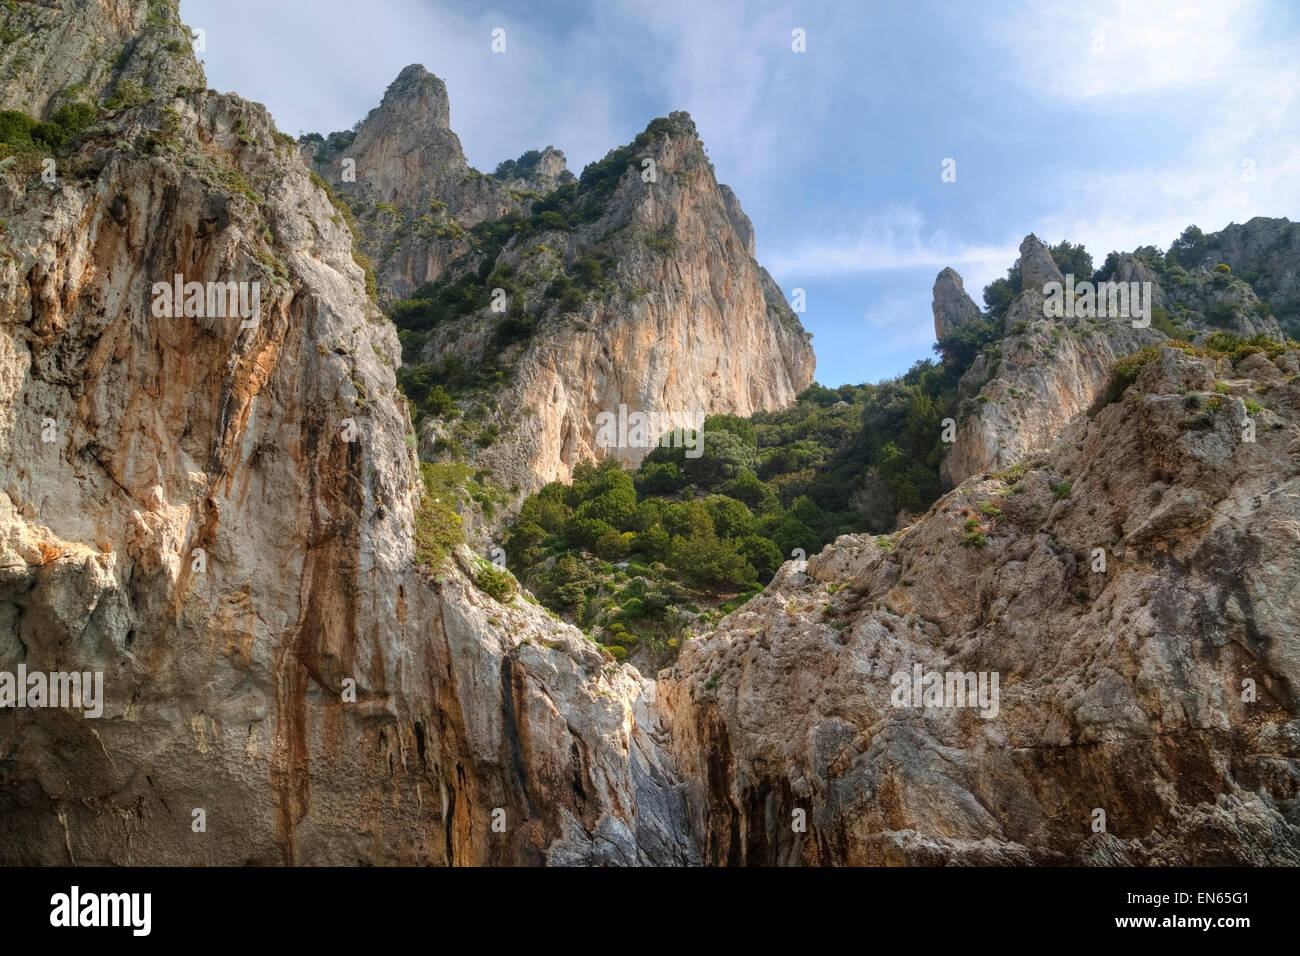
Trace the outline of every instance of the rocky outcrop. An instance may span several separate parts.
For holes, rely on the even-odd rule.
[[[1300,765],[1300,607],[1293,597],[1300,582],[1299,352],[1221,364],[1168,349],[1143,369],[1125,399],[1076,424],[1041,462],[965,482],[908,529],[887,539],[846,536],[809,561],[806,575],[788,563],[765,592],[686,649],[676,667],[660,676],[660,692],[707,864],[1287,864],[1300,862],[1295,768]],[[979,706],[908,706],[900,691],[922,672],[999,676],[999,696]],[[1208,402],[1218,382],[1227,386],[1206,418],[1188,411],[1188,393]],[[1248,414],[1257,425],[1256,442],[1242,441]]]
[[[942,340],[964,325],[979,317],[980,310],[965,291],[961,276],[949,266],[939,273],[934,284],[932,295],[932,307],[936,340]]]
[[[568,170],[564,153],[549,145],[540,151],[529,151],[517,159],[501,164],[494,175],[513,190],[535,193],[543,197],[561,186],[577,181],[575,175]]]
[[[955,439],[940,466],[944,480],[953,486],[971,475],[1001,469],[1047,447],[1075,417],[1091,406],[1108,380],[1114,361],[1178,332],[1200,343],[1218,329],[1246,338],[1261,335],[1279,342],[1284,338],[1276,320],[1260,308],[1251,286],[1237,278],[1204,270],[1194,274],[1180,272],[1163,277],[1136,254],[1120,254],[1110,281],[1151,283],[1151,326],[1135,329],[1133,319],[1119,316],[1053,318],[1044,315],[1044,286],[1066,281],[1046,246],[1030,234],[1019,247],[1023,289],[1007,309],[1004,320],[1006,336],[994,352],[980,355],[963,377],[958,390],[963,400]],[[941,284],[951,287],[941,274],[936,283],[935,318],[939,329],[939,292]]]
[[[405,403],[395,387],[396,333],[367,297],[347,227],[263,109],[230,96],[150,90],[150,102],[116,113],[71,146],[70,177],[52,189],[10,167],[0,195],[4,231],[0,292],[0,671],[101,671],[105,699],[99,720],[72,709],[0,709],[0,861],[7,864],[524,863],[675,863],[694,859],[677,784],[658,742],[653,686],[519,596],[503,604],[477,588],[478,561],[463,550],[434,574],[416,567],[412,535],[421,496]],[[153,286],[181,273],[187,281],[262,282],[257,319],[158,315]],[[63,17],[94,17],[100,4],[64,0]]]
[[[717,183],[689,115],[677,112],[638,138],[639,148],[615,155],[607,183],[609,199],[571,228],[522,231],[479,273],[509,274],[517,317],[537,329],[524,344],[500,353],[497,332],[512,316],[488,307],[432,330],[420,358],[438,367],[451,359],[510,366],[510,381],[484,398],[463,404],[466,419],[483,421],[502,437],[499,442],[473,455],[475,463],[490,470],[500,483],[529,493],[550,480],[567,480],[576,463],[612,456],[634,466],[650,451],[648,444],[605,447],[598,441],[598,415],[627,410],[676,416],[723,413],[742,415],[785,407],[812,382],[815,359],[803,329],[773,281],[752,259],[752,230],[736,202]],[[552,290],[582,259],[600,272],[577,303],[556,300]],[[428,420],[421,433],[421,456],[438,458],[438,448],[462,422]],[[654,180],[641,176],[647,162],[654,163]]]
[[[813,381],[815,359],[804,330],[771,276],[754,259],[754,230],[733,192],[717,182],[690,116],[682,112],[654,122],[631,146],[618,148],[577,181],[564,167],[563,154],[549,147],[501,164],[498,176],[486,177],[469,168],[450,124],[445,86],[420,66],[406,68],[355,133],[305,140],[304,154],[356,212],[365,247],[376,262],[381,302],[409,295],[422,281],[440,279],[418,294],[432,297],[449,282],[466,283],[482,305],[465,308],[407,339],[406,366],[426,366],[429,381],[451,385],[458,369],[490,369],[477,376],[477,390],[460,388],[456,415],[422,420],[419,452],[426,461],[454,457],[489,471],[514,502],[552,480],[567,480],[577,462],[613,455],[633,466],[650,451],[644,444],[609,448],[597,442],[597,416],[626,409],[686,421],[699,413],[748,414],[785,407]],[[465,230],[479,223],[509,239],[471,238]],[[355,162],[356,184],[338,182],[344,158]]]
[[[959,392],[964,400],[955,438],[941,464],[943,479],[952,486],[972,475],[1005,468],[1038,450],[1046,449],[1075,417],[1090,407],[1106,383],[1115,360],[1166,337],[1159,329],[1133,329],[1131,319],[1048,318],[1044,314],[1043,285],[1064,280],[1046,247],[1031,234],[1022,244],[1020,261],[1024,288],[1006,312],[1005,323],[1008,333],[993,356],[981,355],[962,379]]]
[[[1234,275],[1242,278],[1251,285],[1255,294],[1270,305],[1272,313],[1293,337],[1300,337],[1300,224],[1284,218],[1256,217],[1243,224],[1230,224],[1222,230],[1208,235],[1200,252],[1201,266],[1208,269],[1219,263],[1228,265]]]
[[[397,335],[369,295],[346,219],[263,109],[233,96],[171,86],[195,67],[183,45],[148,84],[69,140],[52,187],[20,156],[0,170],[0,673],[71,670],[103,673],[103,716],[84,717],[76,707],[0,708],[0,864],[175,864],[1212,863],[1300,863],[1296,808],[1300,458],[1300,353],[1258,350],[1234,366],[1170,349],[1152,357],[1122,400],[1075,421],[1043,460],[966,483],[893,538],[844,537],[725,619],[655,685],[490,576],[485,563],[460,545],[444,557],[425,553],[428,512],[406,402],[396,387]],[[506,399],[598,404],[560,391],[552,367],[583,374],[594,394],[765,402],[812,372],[805,339],[752,254],[752,233],[703,160],[688,118],[675,113],[613,171],[594,224],[505,243],[498,258],[526,290],[599,249],[653,286],[626,298],[622,272],[576,313],[588,329],[528,341]],[[892,706],[892,674],[916,666],[1000,676],[996,713]],[[185,282],[258,282],[260,308],[248,317],[160,308],[160,293],[179,273]],[[35,42],[73,57],[110,4],[61,0]],[[630,317],[649,324],[682,367],[640,386],[617,366],[656,354]],[[35,66],[23,75],[37,102],[54,103],[68,74]],[[764,378],[754,359],[763,347],[783,365]],[[639,159],[655,158],[661,180],[641,180]],[[707,392],[673,374],[722,383]]]
[[[1041,293],[1045,284],[1064,281],[1064,277],[1053,259],[1049,250],[1036,236],[1030,234],[1023,240],[1019,250],[1020,254],[1019,263],[1023,288]]]

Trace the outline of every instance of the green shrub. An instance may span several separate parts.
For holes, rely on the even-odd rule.
[[[415,515],[415,556],[418,564],[430,570],[435,570],[440,566],[453,548],[464,540],[464,533],[461,519],[455,508],[446,502],[437,500],[435,496],[426,492],[423,496]]]
[[[513,575],[507,570],[491,565],[481,565],[476,569],[475,582],[478,587],[498,602],[503,603],[509,603],[513,598],[516,592],[517,583]]]

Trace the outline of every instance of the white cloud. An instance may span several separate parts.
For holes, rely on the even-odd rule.
[[[864,316],[865,327],[869,330],[868,341],[872,349],[928,349],[935,339],[930,294],[928,288],[925,293],[874,295],[867,300]]]
[[[969,245],[927,227],[924,216],[913,206],[895,205],[876,210],[862,219],[860,225],[852,231],[841,228],[809,228],[812,237],[766,251],[762,261],[775,276],[794,285],[801,279],[867,275],[873,273],[915,269],[932,269],[936,272],[949,265],[960,272],[968,289],[978,301],[978,289],[1004,273],[1017,256],[1020,236],[1001,245]]]
[[[1017,77],[1045,96],[1083,99],[1161,93],[1214,86],[1233,76],[1241,67],[1241,54],[1251,46],[1251,35],[1260,25],[1262,4],[1256,0],[1096,0],[1084,5],[1064,5],[1052,0],[1034,0],[1018,15],[992,24],[991,41],[1012,54],[1007,65]]]
[[[1082,9],[1054,7],[1037,0],[1028,14],[990,39],[1005,45],[1009,73],[1044,100],[1062,100],[1084,109],[1101,109],[1129,121],[1136,115],[1147,115],[1152,138],[1142,143],[1116,143],[1115,164],[1106,170],[1082,169],[1068,176],[1069,189],[1057,189],[1057,210],[1033,226],[1040,236],[1084,241],[1097,259],[1107,251],[1151,243],[1164,247],[1191,222],[1209,231],[1259,215],[1294,217],[1300,206],[1300,74],[1290,30],[1273,29],[1283,12],[1260,0],[1125,3],[1109,0]],[[1186,140],[1152,158],[1151,143],[1178,143],[1169,131],[1190,114],[1197,121]],[[1104,50],[1092,51],[1092,30],[1103,30]],[[1130,166],[1121,165],[1126,155],[1137,157]],[[1250,161],[1253,180],[1246,179],[1246,161]]]

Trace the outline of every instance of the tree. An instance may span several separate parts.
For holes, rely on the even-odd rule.
[[[821,548],[821,542],[815,531],[807,525],[793,518],[787,518],[771,531],[770,537],[783,555],[788,558],[796,547],[803,550],[807,554],[813,554]]]
[[[1023,285],[1019,259],[1008,269],[1007,278],[996,280],[984,289],[983,297],[990,315],[996,318],[1002,318],[1011,302],[1023,289]]]
[[[742,589],[757,582],[755,569],[737,552],[733,543],[725,539],[720,539],[710,531],[686,537],[682,536],[674,537],[670,549],[670,561],[688,583],[703,588],[729,588]]]
[[[687,481],[708,489],[736,477],[745,469],[754,470],[758,464],[756,451],[753,445],[731,431],[711,431],[700,434],[696,438],[702,442],[701,454],[694,458],[683,456],[679,466]]]
[[[783,562],[784,558],[780,549],[772,540],[758,535],[747,535],[736,542],[736,552],[754,568],[760,582],[768,582]]]
[[[722,494],[743,502],[754,512],[765,512],[779,506],[777,496],[770,486],[758,478],[753,470],[743,469],[737,477],[721,485],[719,490]]]
[[[723,537],[736,538],[750,534],[754,531],[756,525],[754,516],[745,503],[723,495],[716,494],[707,496],[703,503],[712,520],[715,531]]]
[[[1167,255],[1185,268],[1190,269],[1200,264],[1206,255],[1206,250],[1208,246],[1208,239],[1200,228],[1193,224],[1188,226],[1176,240],[1170,245]]]
[[[590,483],[585,489],[589,497],[576,509],[576,517],[603,521],[616,528],[624,528],[637,510],[637,498],[631,475],[621,470],[599,476],[600,480]]]
[[[539,597],[547,604],[580,611],[588,594],[598,586],[598,579],[583,561],[570,554],[564,554],[558,558],[552,570],[542,578],[538,586]]]
[[[637,490],[643,495],[656,495],[671,494],[679,490],[684,484],[684,479],[677,464],[671,461],[652,461],[647,458],[638,470],[634,479]]]
[[[985,348],[1001,340],[1005,334],[1002,318],[980,317],[957,327],[933,346],[934,350],[942,356],[944,364],[950,367],[954,375],[959,377]]]
[[[590,518],[583,518],[575,516],[565,525],[564,536],[569,545],[594,550],[597,541],[603,536],[616,530],[607,522]]]
[[[703,431],[707,433],[729,432],[739,438],[750,447],[756,447],[756,433],[754,425],[751,421],[734,415],[724,414],[719,414],[706,417],[703,426]]]
[[[1073,245],[1068,241],[1063,241],[1057,245],[1049,248],[1050,254],[1063,275],[1074,275],[1079,283],[1086,280],[1093,274],[1093,259],[1082,244]]]
[[[829,407],[841,399],[840,393],[814,382],[811,386],[797,396],[797,402],[812,402],[823,407]]]

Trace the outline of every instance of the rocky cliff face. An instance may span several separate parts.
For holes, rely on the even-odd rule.
[[[1227,264],[1234,274],[1249,282],[1260,299],[1270,304],[1272,313],[1292,337],[1300,337],[1300,225],[1285,218],[1256,217],[1243,224],[1231,224],[1220,231],[1207,236],[1204,247],[1199,251],[1200,267],[1210,268],[1219,263]]]
[[[1300,861],[1297,797],[1300,563],[1298,353],[1249,357],[1235,366],[1169,349],[1147,364],[1125,398],[1073,427],[1041,461],[963,483],[908,529],[889,538],[844,537],[809,561],[806,575],[788,563],[766,591],[686,650],[659,685],[706,864],[1294,864]],[[897,689],[921,672],[962,672],[1000,690],[985,706],[909,705]],[[1189,420],[1186,394],[1213,395],[1219,382],[1227,388],[1206,420]],[[1243,424],[1260,394],[1266,407],[1253,412],[1258,441],[1243,441]]]
[[[1217,327],[1247,339],[1259,334],[1281,342],[1283,335],[1275,318],[1261,311],[1253,289],[1243,280],[1203,270],[1163,278],[1131,253],[1120,256],[1111,280],[1118,282],[1151,282],[1153,310],[1158,309],[1167,321],[1135,329],[1131,317],[1046,317],[1044,285],[1066,281],[1047,248],[1032,234],[1020,246],[1023,289],[1004,315],[1006,335],[997,354],[979,356],[963,377],[960,390],[965,402],[954,441],[942,464],[944,480],[954,485],[972,475],[1004,468],[1045,447],[1078,415],[1091,406],[1106,383],[1112,363],[1145,345],[1165,340],[1176,328],[1200,342]],[[959,275],[947,268],[935,282],[934,307],[936,337],[940,338],[976,317],[979,312],[961,288]]]
[[[609,448],[597,443],[597,416],[620,409],[673,416],[678,422],[698,412],[743,414],[786,407],[813,379],[815,359],[803,329],[770,275],[754,259],[754,230],[733,192],[717,182],[690,117],[683,113],[656,122],[630,146],[620,148],[578,180],[564,168],[563,154],[550,147],[501,165],[502,178],[484,176],[469,167],[450,124],[445,85],[418,65],[404,70],[356,132],[306,142],[305,155],[356,211],[368,253],[376,260],[381,300],[401,298],[428,280],[464,284],[477,299],[408,342],[406,365],[426,367],[431,381],[448,381],[452,367],[491,368],[476,388],[458,391],[458,415],[420,421],[420,452],[424,459],[465,458],[522,495],[552,480],[567,480],[577,462],[613,456],[636,465],[650,449],[631,445]],[[345,158],[355,162],[356,184],[340,181]]]
[[[672,777],[654,741],[653,688],[521,598],[502,606],[475,587],[475,561],[464,552],[433,576],[415,567],[412,541],[419,491],[406,405],[395,389],[396,335],[366,295],[346,226],[262,109],[234,97],[151,89],[147,103],[103,114],[100,125],[73,144],[66,177],[51,190],[22,165],[6,168],[0,211],[6,226],[0,282],[0,669],[102,671],[106,702],[98,721],[73,710],[0,710],[0,862],[90,864],[687,862],[692,856]],[[261,312],[247,329],[238,317],[159,317],[153,307],[153,282],[261,281]],[[92,29],[99,3],[64,0],[60,15]],[[201,808],[207,830],[193,830]]]
[[[1300,353],[1251,354],[1234,365],[1170,350],[1150,357],[1123,399],[1076,423],[1040,462],[958,487],[908,530],[889,539],[843,538],[694,643],[656,686],[520,596],[497,600],[482,562],[461,546],[433,569],[417,565],[415,538],[425,514],[406,402],[396,388],[397,334],[367,293],[346,220],[260,106],[170,84],[197,69],[183,47],[162,82],[121,100],[110,76],[83,94],[99,106],[95,124],[69,141],[52,188],[21,150],[0,167],[0,671],[102,671],[103,716],[87,719],[75,708],[0,708],[0,864],[640,864],[844,862],[1300,863],[1297,802]],[[665,196],[620,169],[605,220],[628,261],[660,279],[647,310],[686,306],[742,323],[724,302],[736,294],[780,325],[766,274],[709,270],[753,249],[742,213],[697,165],[684,136],[666,134],[645,145],[673,179]],[[891,673],[914,666],[999,674],[997,713],[891,706]],[[261,307],[251,316],[169,313],[154,284],[258,281]],[[95,0],[62,0],[34,38],[40,49],[76,51],[110,6]],[[726,332],[674,331],[729,381]],[[21,72],[36,105],[57,103],[66,75]],[[120,6],[146,37],[159,5]],[[664,228],[685,221],[717,228],[697,235]],[[32,11],[4,7],[0,28]]]
[[[137,0],[104,0],[82,6],[70,17],[65,6],[58,3],[13,2],[0,9],[0,109],[17,110],[41,119],[59,105],[85,100],[96,102],[106,99],[134,100],[147,89],[172,91],[179,87],[206,87],[202,69],[189,52],[193,35],[182,25],[173,3],[142,3]]]
[[[932,290],[932,306],[936,339],[941,340],[978,317],[980,313],[979,308],[965,291],[963,282],[959,274],[950,267],[944,269],[938,274]]]
[[[504,389],[468,403],[471,419],[477,411],[505,437],[474,457],[505,483],[530,491],[551,480],[567,480],[577,462],[611,456],[633,466],[649,452],[648,446],[603,447],[598,440],[598,416],[620,410],[670,414],[677,422],[696,414],[747,414],[785,406],[813,380],[814,358],[805,333],[772,280],[752,259],[752,226],[715,181],[689,117],[675,113],[634,159],[654,161],[658,181],[644,182],[637,161],[619,170],[609,199],[595,218],[571,230],[541,230],[522,241],[511,241],[494,262],[495,271],[507,267],[521,308],[538,332],[513,357],[512,378]],[[495,351],[494,332],[509,316],[487,310],[433,331],[421,357],[440,364],[453,357],[481,361]],[[601,262],[602,279],[576,306],[547,296],[553,284],[580,260]],[[421,452],[436,458],[437,442],[451,431],[446,424],[430,420],[421,432]]]

